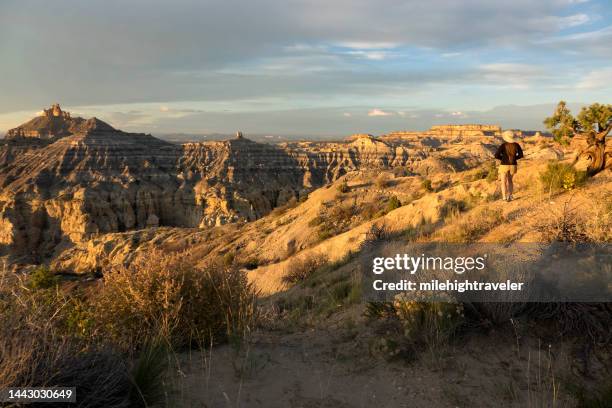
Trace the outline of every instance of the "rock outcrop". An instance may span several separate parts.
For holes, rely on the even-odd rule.
[[[277,144],[255,143],[239,133],[231,140],[178,145],[144,134],[123,132],[96,118],[86,119],[73,116],[54,105],[40,116],[10,131],[0,146],[0,254],[20,258],[25,262],[39,262],[75,243],[82,243],[104,234],[163,227],[203,228],[240,221],[251,221],[261,218],[277,207],[304,197],[310,191],[334,181],[351,171],[403,167],[404,171],[428,175],[431,169],[453,171],[475,165],[490,157],[495,141],[488,136],[471,140],[470,144],[454,144],[445,136],[394,138],[359,134],[344,142],[297,142]]]
[[[409,131],[395,131],[383,136],[382,139],[390,140],[399,139],[411,140],[428,137],[445,138],[459,138],[466,137],[470,138],[477,137],[488,137],[501,136],[501,127],[498,125],[472,124],[466,124],[464,125],[438,125],[432,126],[429,130],[421,132]]]
[[[359,138],[349,143],[294,143],[275,145],[252,142],[240,134],[235,139],[221,142],[190,143],[178,145],[160,140],[150,135],[122,132],[97,119],[74,118],[54,105],[42,115],[12,130],[0,147],[0,245],[3,252],[37,261],[51,255],[57,247],[81,241],[100,234],[164,226],[199,228],[243,220],[254,220],[293,199],[298,199],[310,190],[335,180],[350,171],[366,168],[383,168],[408,165],[410,153],[406,147],[391,144],[375,138]]]

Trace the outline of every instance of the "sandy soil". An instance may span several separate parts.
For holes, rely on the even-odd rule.
[[[204,352],[194,352],[178,356],[182,370],[177,376],[175,401],[182,407],[280,407],[303,408],[326,407],[356,408],[361,407],[476,407],[576,406],[571,397],[559,390],[559,386],[569,367],[579,364],[568,357],[567,346],[556,345],[550,351],[547,344],[531,339],[513,337],[511,333],[492,333],[461,340],[444,350],[425,350],[417,360],[397,358],[390,361],[369,351],[368,346],[374,339],[364,337],[367,329],[330,328],[289,334],[274,333],[258,334],[242,351],[227,345]]]

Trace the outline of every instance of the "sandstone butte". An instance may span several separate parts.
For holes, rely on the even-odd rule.
[[[396,132],[385,136],[357,135],[346,142],[294,142],[274,145],[254,142],[240,135],[232,140],[195,143],[173,144],[146,134],[123,132],[96,118],[86,119],[72,116],[55,104],[41,115],[8,132],[0,147],[0,247],[3,255],[20,258],[27,262],[38,262],[51,255],[57,247],[84,241],[95,235],[161,226],[193,228],[201,228],[244,220],[251,221],[266,215],[273,209],[356,170],[402,168],[421,174],[462,166],[471,161],[481,161],[490,157],[500,130],[498,126],[481,125],[433,127],[429,132]],[[466,137],[473,143],[439,152],[439,145],[452,139],[459,141]]]

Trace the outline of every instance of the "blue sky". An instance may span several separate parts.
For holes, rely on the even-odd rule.
[[[435,123],[496,122],[505,127],[537,129],[559,99],[569,100],[576,109],[581,103],[612,102],[612,5],[609,0],[517,0],[513,1],[457,0],[338,0],[166,1],[154,0],[60,1],[2,0],[0,10],[0,132],[17,125],[55,101],[83,116],[95,115],[122,129],[154,133],[230,133],[239,129],[246,133],[312,136],[340,136],[356,132],[382,133],[399,129],[424,129]]]

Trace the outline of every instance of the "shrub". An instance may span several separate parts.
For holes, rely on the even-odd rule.
[[[257,268],[260,264],[260,260],[255,257],[251,257],[246,259],[246,260],[242,262],[242,266],[248,270],[253,270]]]
[[[427,179],[423,179],[421,183],[421,187],[426,191],[428,192],[432,192],[433,190],[432,184],[431,180]]]
[[[321,224],[325,221],[324,218],[319,215],[315,217],[308,222],[308,226],[313,227],[315,227]]]
[[[74,337],[66,327],[66,319],[71,313],[72,298],[56,288],[32,290],[14,277],[0,277],[0,388],[17,387],[77,387],[77,405],[85,407],[138,407],[151,406],[161,402],[160,396],[147,391],[152,388],[161,389],[162,383],[135,377],[131,364],[132,356],[128,353],[121,353],[108,343],[106,336],[100,336],[96,342],[93,338]],[[155,377],[161,379],[165,372],[165,366],[149,367],[149,378]]]
[[[364,241],[361,244],[361,249],[366,250],[372,248],[388,239],[390,236],[388,229],[384,222],[380,224],[372,224],[367,232],[366,232]]]
[[[366,309],[364,315],[370,319],[387,319],[396,316],[396,311],[394,307],[392,302],[368,302],[366,305]]]
[[[450,296],[446,296],[442,301],[425,301],[425,297],[417,293],[412,294],[402,293],[395,297],[393,304],[396,313],[403,327],[404,336],[410,340],[413,344],[427,345],[431,347],[445,343],[453,336],[458,328],[462,323],[464,318],[463,305],[453,300]]]
[[[346,180],[345,179],[342,183],[337,186],[337,188],[338,192],[343,193],[347,193],[351,190],[350,189]]]
[[[332,229],[326,228],[325,227],[320,229],[319,230],[317,233],[317,238],[319,241],[323,241],[332,237],[336,234],[334,232]]]
[[[341,204],[339,205],[333,206],[330,210],[328,214],[328,218],[331,222],[335,223],[339,223],[348,222],[356,214],[357,210],[356,206],[348,204]]]
[[[486,180],[490,183],[497,181],[499,177],[498,171],[498,167],[496,166],[495,162],[491,162],[488,167],[486,178]]]
[[[569,164],[556,161],[552,161],[547,164],[546,168],[540,175],[540,180],[544,189],[552,193],[553,192],[564,190],[572,190],[584,184],[587,177],[586,172],[579,171]]]
[[[127,362],[117,353],[108,350],[91,348],[83,350],[79,344],[39,331],[19,331],[0,337],[0,387],[77,387],[77,398],[79,406],[94,407],[126,407],[133,406],[129,398],[131,386]]]
[[[383,215],[384,210],[383,212],[380,201],[374,202],[367,202],[360,206],[359,213],[364,220],[369,220],[377,217]]]
[[[394,210],[402,206],[402,204],[399,199],[395,196],[391,196],[387,204],[387,212],[393,211]]]
[[[377,178],[375,183],[377,187],[381,189],[385,189],[389,184],[389,178],[387,174],[383,173],[377,177]]]
[[[145,344],[152,337],[158,336],[174,347],[185,347],[193,344],[206,345],[224,341],[230,336],[240,335],[247,331],[252,324],[255,316],[254,312],[255,292],[251,285],[247,283],[245,275],[235,268],[223,268],[213,265],[200,270],[190,266],[178,256],[170,257],[156,253],[149,257],[126,267],[116,267],[105,274],[103,287],[95,300],[95,315],[102,332],[120,346],[129,349]]]
[[[466,211],[468,208],[468,204],[465,200],[449,199],[441,206],[440,211],[440,216],[442,219],[451,218],[456,216],[460,213]]]
[[[328,260],[326,256],[321,254],[317,255],[313,255],[309,255],[294,259],[287,265],[287,274],[282,279],[283,282],[287,284],[295,284],[304,281],[314,274],[318,269],[323,267],[328,264]]]
[[[568,200],[560,210],[554,210],[543,219],[536,224],[535,229],[541,233],[542,237],[545,242],[587,242],[591,241],[591,237],[585,232],[585,227],[588,223],[583,222],[580,218],[576,208],[571,208]]]
[[[235,258],[235,253],[233,252],[228,252],[224,254],[222,260],[223,266],[228,267],[229,267],[232,265],[233,265]]]
[[[59,282],[59,278],[48,268],[44,266],[39,266],[30,273],[28,281],[28,286],[33,289],[45,289],[50,288],[56,286]]]
[[[395,177],[406,177],[410,175],[411,174],[410,170],[406,167],[396,167],[394,168],[393,169],[393,173]]]

